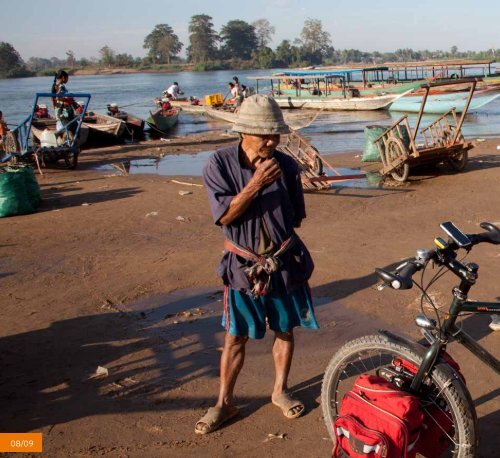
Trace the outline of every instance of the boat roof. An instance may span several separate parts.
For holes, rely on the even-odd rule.
[[[322,77],[326,75],[338,76],[339,75],[345,75],[367,71],[386,71],[390,68],[386,66],[378,66],[376,67],[348,68],[344,69],[329,69],[307,70],[299,70],[283,71],[276,74],[277,75],[300,76],[315,76],[319,75]]]
[[[447,67],[464,66],[468,66],[489,65],[495,62],[494,60],[470,60],[457,59],[453,60],[435,60],[408,62],[388,62],[384,63],[387,67],[392,68],[396,68],[433,67]]]
[[[283,80],[298,79],[307,78],[312,79],[337,78],[345,78],[345,74],[337,73],[333,72],[329,73],[320,72],[316,74],[304,74],[290,75],[281,73],[279,74],[264,75],[258,76],[247,76],[246,79],[257,80]]]

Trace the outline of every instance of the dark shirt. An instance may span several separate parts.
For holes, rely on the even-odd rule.
[[[217,151],[208,160],[203,172],[204,181],[208,191],[209,201],[215,224],[222,226],[225,237],[241,246],[258,253],[262,223],[263,219],[274,246],[278,247],[292,235],[295,224],[300,222],[306,215],[299,168],[293,159],[286,154],[276,151],[274,156],[280,165],[281,177],[270,185],[260,191],[240,218],[227,225],[222,225],[219,220],[225,213],[231,201],[248,184],[255,171],[240,158],[240,146],[236,144]],[[281,268],[271,276],[273,289],[290,291],[306,282],[311,276],[314,267],[310,254],[301,240],[281,257],[283,264]],[[250,263],[230,252],[225,252],[217,270],[226,285],[238,290],[251,290],[251,286],[243,270]]]

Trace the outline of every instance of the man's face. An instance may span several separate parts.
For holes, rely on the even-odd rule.
[[[272,157],[276,148],[279,144],[280,140],[280,134],[266,135],[258,135],[242,134],[246,148],[250,149],[254,156],[255,157],[251,159],[268,159]]]

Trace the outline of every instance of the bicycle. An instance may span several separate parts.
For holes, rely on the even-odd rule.
[[[324,417],[331,438],[335,441],[333,422],[337,418],[344,393],[351,389],[356,378],[363,373],[377,375],[391,382],[399,388],[418,396],[424,412],[435,412],[446,416],[453,426],[446,431],[441,427],[443,417],[431,419],[446,433],[449,443],[445,456],[464,457],[476,456],[478,444],[477,417],[471,396],[468,391],[458,367],[445,351],[447,343],[456,340],[495,371],[500,374],[500,362],[455,324],[457,319],[463,313],[472,314],[481,313],[500,314],[500,302],[478,302],[466,299],[469,291],[478,278],[478,265],[472,262],[465,264],[457,259],[457,253],[461,248],[469,252],[473,246],[482,243],[500,244],[500,229],[491,223],[479,224],[486,232],[479,234],[466,235],[448,221],[440,226],[449,236],[448,242],[438,237],[435,241],[436,249],[419,249],[415,257],[406,261],[390,272],[378,268],[374,270],[382,282],[377,288],[410,289],[415,284],[422,292],[420,307],[422,313],[416,317],[416,324],[421,328],[427,343],[427,347],[388,330],[380,330],[378,334],[361,337],[344,344],[329,362],[323,379],[321,400]],[[427,291],[448,270],[460,278],[460,284],[452,290],[453,300],[443,319]],[[431,261],[440,268],[424,288],[425,270]],[[427,316],[424,309],[424,300],[428,302],[435,312],[436,319]],[[420,283],[411,278],[418,271],[422,272]]]

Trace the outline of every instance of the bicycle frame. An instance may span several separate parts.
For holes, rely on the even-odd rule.
[[[500,303],[496,302],[489,302],[467,301],[464,297],[460,297],[462,293],[459,288],[453,291],[455,296],[451,306],[447,319],[443,322],[441,331],[438,337],[426,353],[417,373],[414,378],[411,385],[411,390],[417,392],[421,385],[425,376],[432,368],[438,357],[441,350],[446,346],[450,339],[454,339],[462,345],[479,359],[494,370],[496,373],[500,373],[500,361],[479,344],[470,336],[455,324],[460,312],[465,312],[477,314],[493,314],[500,313]]]

